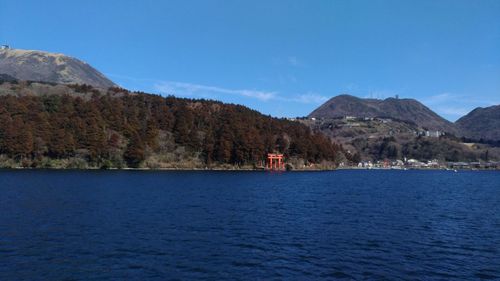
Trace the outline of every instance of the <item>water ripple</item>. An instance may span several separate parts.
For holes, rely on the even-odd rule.
[[[0,171],[0,214],[0,280],[314,280],[500,280],[500,172],[450,173],[443,171],[338,171],[334,172],[269,174],[260,172],[185,172],[55,171]]]

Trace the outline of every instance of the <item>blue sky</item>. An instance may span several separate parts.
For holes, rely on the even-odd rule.
[[[500,104],[500,1],[493,0],[371,1],[262,1],[258,0],[246,1],[191,0],[173,1],[44,1],[0,0],[0,41],[21,49],[34,49],[64,53],[84,60],[127,89],[197,98],[201,97],[242,104],[271,115],[281,117],[305,116],[328,98],[344,93],[362,97],[386,98],[397,94],[403,98],[416,98],[446,118],[452,121],[476,107]]]

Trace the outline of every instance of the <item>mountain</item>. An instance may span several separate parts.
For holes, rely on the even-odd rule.
[[[373,99],[363,99],[348,95],[341,95],[331,99],[310,114],[309,118],[299,119],[301,123],[307,125],[314,131],[319,131],[328,136],[337,143],[341,144],[343,148],[352,159],[367,161],[412,159],[423,161],[437,160],[443,162],[450,162],[464,161],[470,162],[500,160],[500,142],[475,142],[471,140],[464,141],[463,136],[467,136],[474,140],[478,140],[482,137],[492,139],[499,136],[500,120],[500,106],[483,109],[477,109],[461,119],[455,124],[447,121],[416,100],[391,98],[383,100]],[[437,130],[449,133],[443,135],[426,130]]]
[[[86,84],[101,88],[107,88],[117,86],[102,74],[91,66],[81,60],[60,54],[32,50],[10,49],[0,49],[0,74],[6,74],[19,80],[36,81],[64,84]]]
[[[37,82],[16,81],[0,83],[0,167],[68,167],[76,168],[99,167],[190,168],[260,168],[269,152],[279,152],[285,155],[290,168],[306,168],[312,164],[316,167],[333,167],[341,148],[332,142],[324,135],[314,132],[304,125],[293,121],[269,117],[243,106],[212,101],[164,97],[138,92],[132,92],[119,88],[98,89],[88,85],[67,85]]]
[[[13,82],[17,81],[17,79],[7,74],[1,73],[0,74],[0,83],[3,82]]]
[[[500,104],[495,106],[485,108],[477,108],[472,111],[465,116],[462,117],[456,121],[456,125],[459,127],[462,132],[466,137],[478,140],[479,139],[491,140],[500,141]]]
[[[384,100],[372,99],[364,99],[348,95],[339,95],[329,100],[312,112],[308,117],[323,118],[336,118],[348,116],[358,117],[362,118],[367,117],[382,117],[414,123],[419,126],[431,130],[437,130],[452,133],[458,133],[454,124],[444,119],[421,103],[413,99],[407,99],[389,98]]]

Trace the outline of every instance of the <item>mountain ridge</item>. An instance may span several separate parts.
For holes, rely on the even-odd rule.
[[[9,82],[0,80],[0,168],[26,167],[39,168],[108,168],[197,169],[262,169],[268,152],[279,152],[285,155],[290,169],[335,168],[339,155],[343,155],[343,149],[323,135],[313,132],[305,125],[288,120],[267,116],[244,106],[208,100],[165,97],[113,87],[106,90],[94,88],[88,85],[67,85],[21,81]]]
[[[391,118],[414,123],[424,128],[431,130],[437,130],[455,134],[458,133],[457,127],[451,122],[443,118],[423,104],[414,99],[410,99],[388,98],[383,100],[377,99],[366,99],[344,94],[332,98],[320,106],[308,115],[308,117],[323,118],[336,118],[350,116],[364,118],[371,118],[380,117]]]
[[[13,49],[9,48],[0,50],[0,73],[8,75],[19,80],[36,81],[64,84],[85,84],[100,88],[107,88],[117,86],[117,85],[93,67],[85,62],[78,59],[63,54],[34,50]]]
[[[464,116],[460,118],[456,121],[456,124],[463,134],[465,136],[469,138],[475,139],[496,140],[500,140],[500,105],[496,105],[488,107],[480,107],[476,108]]]

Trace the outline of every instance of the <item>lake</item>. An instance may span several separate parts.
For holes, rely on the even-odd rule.
[[[404,171],[349,170],[325,172],[296,172],[278,173],[256,172],[120,171],[89,171],[1,170],[0,175],[0,280],[409,280],[477,280],[500,279],[500,172]]]

